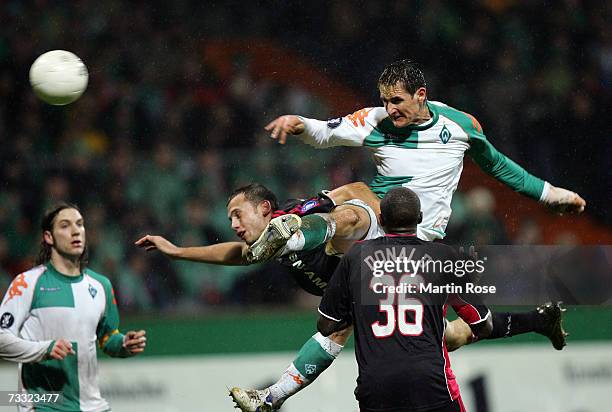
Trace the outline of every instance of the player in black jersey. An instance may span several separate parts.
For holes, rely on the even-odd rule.
[[[296,232],[289,244],[281,250],[276,260],[282,265],[289,268],[300,286],[310,293],[321,296],[339,260],[338,254],[348,249],[355,240],[378,237],[383,234],[377,222],[378,200],[364,183],[352,183],[308,199],[290,199],[280,206],[274,193],[261,184],[253,184],[236,189],[229,197],[227,206],[228,218],[233,229],[242,242],[228,242],[198,247],[178,247],[161,236],[147,235],[136,241],[136,245],[148,250],[157,249],[169,257],[205,263],[225,265],[246,265],[254,263],[248,259],[249,248],[264,234],[272,219],[288,218],[286,226],[292,225],[297,221],[301,223],[288,228],[288,232]]]
[[[414,411],[459,412],[464,410],[459,391],[451,369],[444,338],[446,306],[450,304],[478,338],[486,338],[493,329],[491,314],[485,306],[470,302],[470,298],[453,293],[464,278],[441,273],[429,272],[421,274],[390,271],[375,273],[363,260],[378,255],[374,252],[393,248],[394,254],[403,249],[415,262],[424,258],[446,262],[454,258],[454,250],[448,246],[421,240],[416,237],[416,228],[422,217],[419,199],[409,188],[398,187],[390,190],[381,202],[381,222],[387,233],[384,237],[356,243],[342,259],[325,292],[319,308],[320,317],[317,325],[320,332],[325,336],[350,326],[354,328],[359,375],[355,394],[362,412],[405,412]],[[452,285],[451,289],[441,289],[442,293],[426,292],[418,288],[428,284],[437,286]],[[415,288],[410,292],[397,291],[396,287],[410,285]]]
[[[321,296],[340,260],[338,255],[348,250],[355,240],[375,238],[384,235],[377,221],[379,210],[379,200],[364,183],[352,183],[309,199],[289,200],[279,207],[275,195],[262,185],[254,184],[237,189],[230,195],[227,207],[230,222],[241,242],[229,242],[197,247],[178,247],[161,236],[147,235],[135,242],[137,246],[150,250],[156,249],[172,258],[212,264],[229,265],[246,265],[251,263],[247,257],[248,248],[264,235],[272,219],[279,219],[296,216],[301,220],[300,231],[308,225],[309,236],[315,235],[314,241],[298,231],[291,236],[292,240],[298,239],[291,247],[281,248],[278,260],[281,264],[290,268],[297,283],[307,292]],[[344,330],[325,337],[317,333],[300,350],[297,357],[275,385],[263,391],[243,391],[239,393],[248,405],[240,404],[244,411],[267,410],[278,407],[289,397],[309,384],[331,364],[350,335],[350,330]],[[548,336],[556,347],[560,348],[565,344],[563,332],[560,326],[560,313],[557,307],[545,308],[537,320],[535,311],[524,314],[493,314],[503,321],[495,323],[498,337],[511,336],[515,334],[537,331]],[[475,340],[470,329],[465,323],[458,319],[447,324],[445,337],[450,351]],[[320,245],[309,251],[307,242]],[[317,368],[306,370],[306,366],[315,364]],[[268,403],[267,407],[260,408],[259,403]],[[257,396],[252,397],[252,392],[256,392]],[[256,397],[261,400],[251,402]]]

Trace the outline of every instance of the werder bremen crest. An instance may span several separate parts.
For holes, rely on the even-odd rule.
[[[89,285],[88,290],[92,298],[96,298],[95,297],[97,293],[97,291],[90,283]]]
[[[439,135],[440,138],[443,144],[446,144],[450,139],[452,137],[450,132],[447,128],[446,125],[444,125]]]

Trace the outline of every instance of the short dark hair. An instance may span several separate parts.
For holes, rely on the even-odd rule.
[[[415,192],[410,189],[403,187],[397,187],[388,191],[382,200],[380,204],[382,224],[388,229],[414,227],[421,221],[421,208],[420,201]]]
[[[257,205],[265,200],[269,201],[273,210],[278,210],[278,202],[275,194],[271,190],[266,187],[262,185],[257,183],[253,183],[245,186],[240,187],[236,189],[232,192],[228,198],[227,204],[235,197],[241,194],[244,194],[245,198],[249,201],[255,205]]]
[[[414,94],[416,90],[422,87],[426,87],[424,75],[418,64],[413,61],[407,59],[403,59],[392,63],[385,67],[378,81],[378,89],[395,86],[399,81],[410,94]]]
[[[42,237],[38,256],[36,260],[36,265],[46,264],[51,258],[52,246],[45,242],[44,237],[44,231],[52,231],[53,225],[56,217],[62,210],[69,209],[75,209],[80,213],[79,207],[74,204],[67,202],[59,202],[46,211],[41,222],[41,233]],[[85,268],[88,262],[88,249],[87,242],[86,240],[84,250],[79,259],[80,267],[81,271]]]

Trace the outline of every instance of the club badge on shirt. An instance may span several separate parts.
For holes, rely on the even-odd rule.
[[[444,125],[439,135],[440,139],[444,145],[445,144],[448,143],[452,136],[446,125]]]
[[[97,294],[97,291],[90,283],[88,289],[88,290],[90,294],[94,299]]]

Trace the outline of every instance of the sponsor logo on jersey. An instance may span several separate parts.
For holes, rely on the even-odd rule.
[[[331,129],[334,129],[340,126],[342,119],[341,117],[338,118],[328,119],[327,123],[327,127]]]
[[[444,125],[439,135],[440,139],[441,139],[442,143],[446,144],[451,138],[452,136],[446,125]]]
[[[313,272],[306,270],[306,264],[301,260],[299,260],[297,254],[295,254],[295,257],[292,257],[293,254],[289,255],[289,259],[293,261],[292,265],[295,269],[303,271],[304,273],[312,283],[315,286],[323,290],[327,286],[327,282],[324,281]]]
[[[305,212],[313,208],[318,205],[318,201],[313,199],[305,203],[302,207],[302,212]]]
[[[305,364],[305,370],[307,375],[313,375],[316,373],[317,367],[316,365],[312,364]]]
[[[365,120],[371,110],[372,109],[361,109],[346,117],[353,123],[355,127],[363,126],[362,127],[366,125]]]
[[[296,261],[292,263],[292,266],[297,269],[300,270],[304,269],[307,266],[301,261],[303,260],[296,260]]]
[[[393,143],[394,144],[400,144],[408,140],[409,139],[405,136],[396,135],[389,133],[384,133],[383,135],[385,144]]]
[[[97,294],[97,291],[90,283],[88,289],[88,290],[90,294],[94,299]]]
[[[11,313],[7,312],[5,312],[0,318],[0,328],[5,329],[9,328],[13,325],[14,321],[14,317]]]
[[[24,291],[20,288],[27,289],[28,285],[25,279],[25,274],[20,274],[14,279],[9,288],[8,292],[8,296],[7,302],[11,300],[14,296],[22,296]]]
[[[56,292],[61,290],[61,288],[59,287],[51,287],[49,288],[41,287],[38,289],[42,292]]]
[[[323,281],[320,277],[316,276],[314,272],[311,272],[305,271],[305,273],[314,285],[322,290],[327,286],[327,282]]]

